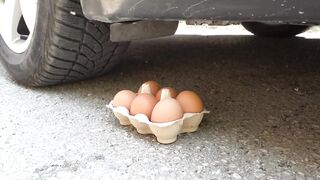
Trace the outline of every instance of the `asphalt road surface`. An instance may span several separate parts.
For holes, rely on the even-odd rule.
[[[249,36],[176,36],[162,39],[133,42],[124,59],[123,63],[111,73],[102,77],[71,84],[42,88],[25,88],[13,83],[0,65],[0,179],[162,179],[308,179],[320,179],[320,40],[298,38],[290,39],[266,39]],[[206,115],[198,131],[194,133],[181,134],[175,143],[168,145],[158,144],[153,135],[139,135],[133,127],[121,127],[110,110],[106,110],[105,106],[117,91],[124,89],[137,90],[141,82],[153,79],[165,86],[173,86],[179,90],[190,89],[199,93],[211,114]]]

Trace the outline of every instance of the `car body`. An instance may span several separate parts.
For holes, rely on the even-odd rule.
[[[267,22],[279,23],[302,24],[320,24],[320,12],[319,14],[320,1],[314,0],[303,1],[299,0],[216,0],[95,0],[91,1],[87,0],[81,0],[84,13],[87,18],[102,21],[109,23],[142,20],[190,20],[188,19],[209,20],[236,21],[242,22],[244,21]]]
[[[0,0],[0,59],[11,76],[18,83],[29,86],[44,86],[77,81],[101,75],[107,72],[113,67],[120,62],[120,56],[125,53],[130,41],[174,35],[179,21],[184,20],[197,24],[208,23],[215,25],[237,24],[241,24],[248,30],[257,36],[276,37],[292,37],[307,30],[310,26],[320,24],[320,14],[318,10],[320,1],[314,0],[303,1],[293,0],[170,0],[22,0]]]

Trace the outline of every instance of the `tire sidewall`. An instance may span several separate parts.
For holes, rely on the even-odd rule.
[[[3,63],[2,63],[9,73],[18,83],[29,84],[29,81],[36,71],[36,67],[42,62],[39,62],[45,54],[45,47],[49,36],[48,35],[50,17],[49,15],[51,12],[51,5],[50,0],[38,0],[37,17],[32,38],[28,47],[25,52],[21,53],[15,53],[8,47],[0,35],[0,58]]]
[[[255,35],[263,37],[269,37],[286,38],[290,38],[295,36],[305,31],[310,27],[306,25],[300,25],[280,24],[271,24],[271,25],[263,23],[257,22],[242,22],[243,27]]]

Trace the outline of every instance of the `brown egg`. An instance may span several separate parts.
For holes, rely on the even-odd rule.
[[[185,113],[198,113],[203,111],[203,103],[199,96],[194,92],[192,91],[184,91],[180,93],[179,93],[177,97],[176,98],[177,100],[180,104],[182,108]]]
[[[177,94],[176,90],[170,87],[165,87],[161,89],[157,92],[156,97],[158,101],[161,99],[161,95],[164,89],[165,91],[166,89],[169,90],[170,96],[170,97],[174,98],[178,95]]]
[[[136,97],[136,93],[133,92],[129,90],[121,90],[123,91],[119,91],[114,97],[113,102],[113,106],[118,107],[118,106],[122,106],[127,108],[129,111],[132,102],[135,97]]]
[[[166,99],[159,101],[155,106],[152,113],[151,120],[153,122],[159,123],[166,122],[174,121],[183,117],[183,111],[179,103],[176,99],[170,98],[166,98]]]
[[[157,92],[158,92],[161,87],[160,86],[157,82],[153,81],[148,81],[144,83],[143,83],[139,89],[138,92],[139,94],[143,93],[140,91],[142,91],[142,87],[146,85],[148,85],[150,87],[152,95],[153,95],[155,96]]]
[[[152,112],[153,109],[157,102],[156,98],[153,95],[149,94],[138,94],[134,99],[131,104],[130,113],[132,115],[140,114],[144,114],[150,119]]]
[[[145,84],[142,84],[139,90],[138,94],[144,94],[142,93],[149,94],[153,95],[151,91],[151,87],[150,84],[143,83]]]

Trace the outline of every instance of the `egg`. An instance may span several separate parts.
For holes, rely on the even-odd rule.
[[[133,92],[129,90],[121,90],[123,91],[120,91],[114,96],[113,101],[113,106],[117,107],[122,106],[128,109],[129,111],[132,102],[135,97],[136,97],[136,93]]]
[[[176,98],[177,100],[180,104],[182,108],[185,113],[197,113],[202,112],[204,108],[203,107],[203,103],[199,96],[194,92],[192,91],[184,91],[180,93],[179,93],[177,97]]]
[[[168,90],[170,95],[170,97],[174,98],[178,95],[177,94],[176,90],[171,87],[165,87],[161,89],[157,92],[156,97],[156,99],[159,101],[160,100],[162,95],[161,95],[164,90]]]
[[[150,84],[147,84],[146,83],[142,84],[142,86],[140,88],[138,93],[141,94],[146,93],[147,94],[151,94],[152,96],[151,88]]]
[[[153,81],[148,81],[144,83],[143,83],[139,89],[138,92],[139,94],[143,93],[142,91],[142,87],[148,85],[150,87],[152,95],[153,95],[155,96],[158,91],[159,91],[161,87],[160,86],[157,82]]]
[[[152,112],[153,109],[157,102],[156,98],[153,95],[149,94],[138,94],[133,100],[131,104],[130,110],[130,114],[134,116],[135,115],[140,114],[144,114],[150,119]]]
[[[172,98],[166,98],[166,99],[159,101],[155,106],[152,112],[151,121],[153,122],[160,123],[174,121],[183,117],[183,112],[182,108],[177,100]]]

